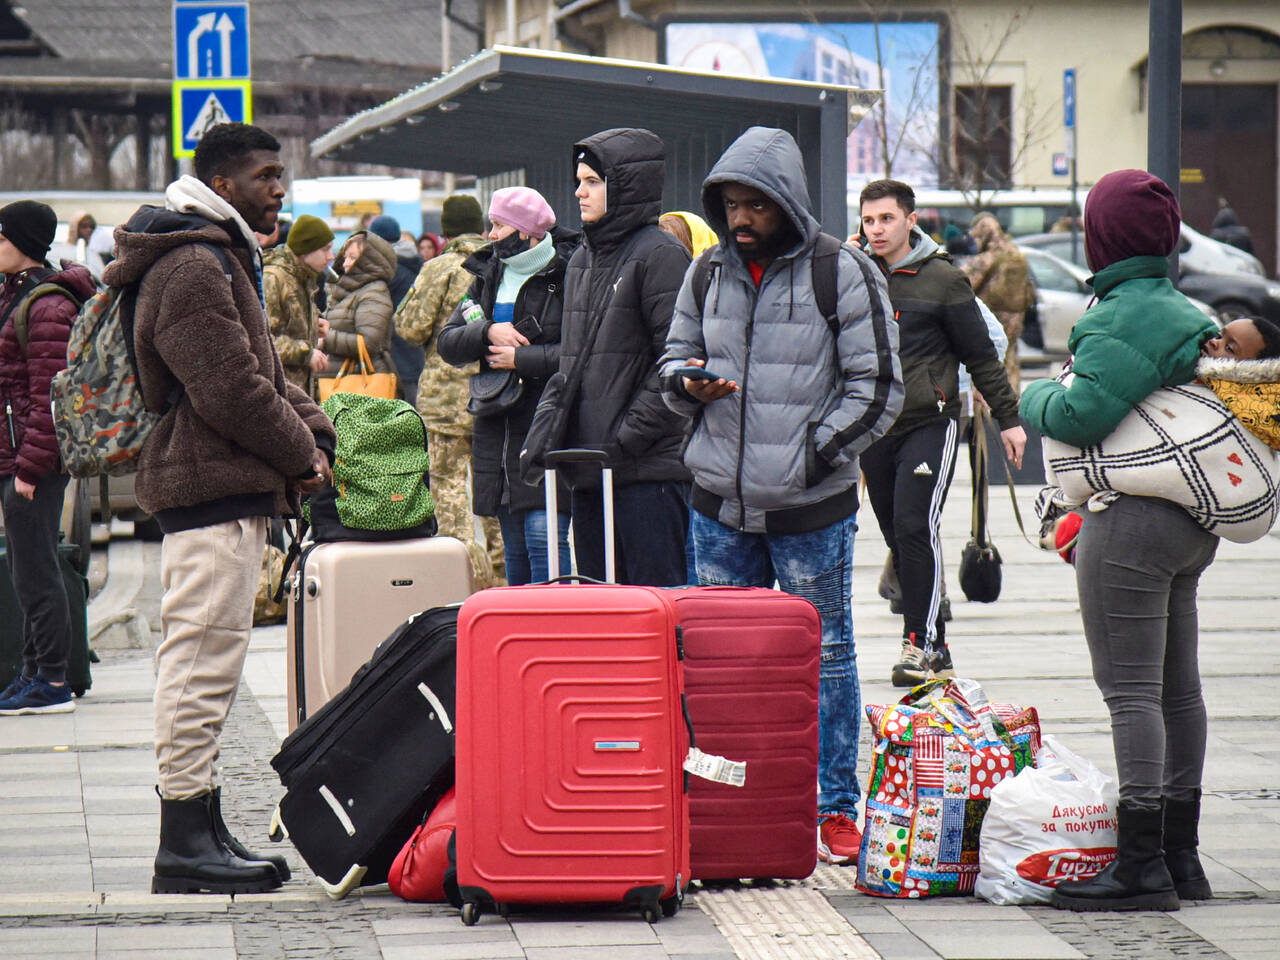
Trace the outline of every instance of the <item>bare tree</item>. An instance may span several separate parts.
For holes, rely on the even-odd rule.
[[[1054,127],[1052,117],[1055,104],[1041,106],[1036,87],[1027,83],[1020,90],[1016,109],[1012,103],[1013,87],[992,82],[998,67],[1002,65],[1016,36],[1034,11],[1032,3],[1015,10],[1006,20],[985,22],[975,28],[961,29],[958,2],[952,0],[950,14],[952,29],[951,75],[954,93],[954,135],[951,143],[943,144],[940,137],[935,146],[940,170],[949,171],[949,185],[958,190],[973,210],[981,209],[997,191],[1011,187],[1032,149],[1043,143]]]

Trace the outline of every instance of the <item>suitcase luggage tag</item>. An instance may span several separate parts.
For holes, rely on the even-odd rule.
[[[746,763],[742,761],[733,761],[721,756],[704,753],[691,745],[682,768],[689,773],[702,779],[725,784],[736,787],[744,787],[746,779]]]

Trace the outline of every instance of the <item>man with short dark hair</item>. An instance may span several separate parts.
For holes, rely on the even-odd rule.
[[[861,710],[851,612],[852,561],[858,503],[859,453],[892,425],[902,400],[896,326],[883,279],[865,255],[830,240],[835,261],[816,255],[822,231],[812,211],[800,149],[786,131],[753,126],[726,150],[703,182],[705,218],[722,239],[698,260],[709,270],[706,290],[696,292],[698,269],[690,271],[679,296],[662,363],[664,398],[670,408],[696,423],[683,460],[693,473],[691,527],[699,583],[780,588],[813,601],[821,617],[817,850],[822,861],[839,864],[853,861],[859,853],[857,754]],[[835,316],[825,318],[814,272],[834,268]],[[716,379],[699,381],[677,372],[682,364],[705,368]]]
[[[865,244],[888,281],[888,291],[898,319],[905,401],[894,427],[862,453],[862,467],[869,495],[901,584],[904,624],[902,653],[890,672],[894,686],[915,686],[932,674],[944,678],[955,676],[941,612],[942,596],[941,514],[954,470],[959,416],[958,365],[963,362],[999,424],[1008,458],[1019,467],[1026,438],[1018,420],[1017,397],[1011,389],[972,288],[945,251],[916,225],[915,193],[906,183],[887,179],[870,182],[860,194],[861,230]]]
[[[273,230],[284,194],[278,141],[259,127],[236,123],[211,127],[195,149],[196,177],[184,176],[167,187],[164,207],[142,207],[116,235],[118,254],[103,277],[110,286],[138,285],[133,329],[138,383],[148,409],[160,415],[141,452],[135,488],[140,506],[155,516],[164,534],[161,562],[161,642],[156,652],[155,739],[161,802],[160,840],[151,890],[157,893],[246,893],[272,890],[289,877],[284,859],[252,855],[228,832],[222,820],[216,764],[221,730],[236,694],[247,650],[268,519],[300,510],[300,496],[317,492],[330,482],[335,437],[332,425],[317,405],[286,377],[274,348],[262,299],[261,255],[255,233]]]

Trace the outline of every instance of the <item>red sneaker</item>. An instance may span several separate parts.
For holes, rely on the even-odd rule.
[[[844,864],[857,861],[862,840],[862,836],[854,820],[844,815],[836,814],[829,814],[819,817],[818,845],[817,850],[819,859],[824,862],[834,864]]]

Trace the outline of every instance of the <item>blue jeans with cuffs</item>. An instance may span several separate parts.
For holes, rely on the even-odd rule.
[[[819,739],[818,806],[819,814],[843,814],[854,820],[860,793],[857,777],[858,746],[861,705],[851,614],[851,579],[856,518],[852,515],[823,529],[799,534],[744,533],[730,528],[692,509],[690,515],[699,584],[774,587],[775,580],[782,591],[811,600],[821,616],[822,630],[819,705]]]

